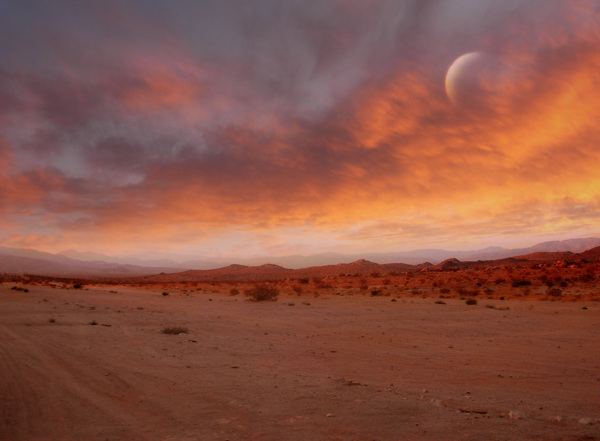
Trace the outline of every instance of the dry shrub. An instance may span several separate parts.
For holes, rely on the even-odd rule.
[[[367,283],[366,279],[362,278],[359,281],[359,288],[362,290],[367,290],[369,287]]]
[[[527,286],[531,285],[531,281],[526,279],[513,279],[511,283],[511,286],[516,288],[517,287]]]
[[[245,296],[249,297],[253,301],[277,301],[279,293],[278,289],[274,287],[269,287],[265,285],[258,285],[252,289],[246,289],[244,292]]]
[[[462,287],[457,287],[457,291],[460,295],[465,297],[468,296],[475,297],[479,295],[481,291],[477,288],[470,290],[466,288]]]
[[[163,334],[174,335],[183,334],[181,333],[185,334],[189,333],[188,328],[181,326],[170,326],[162,329],[161,331]]]
[[[562,290],[558,288],[552,287],[547,290],[547,295],[553,297],[560,297],[562,294]]]

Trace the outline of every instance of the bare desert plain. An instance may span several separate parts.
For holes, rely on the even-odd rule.
[[[366,294],[358,288],[295,291],[283,288],[276,302],[252,302],[228,284],[210,283],[185,286],[91,284],[75,290],[69,283],[3,282],[0,288],[0,440],[13,440],[341,440],[558,440],[575,441],[600,440],[600,304],[594,296],[576,301],[543,301],[519,298],[479,298],[475,305],[456,295],[386,295]],[[168,334],[161,332],[171,326],[185,327],[188,333]]]

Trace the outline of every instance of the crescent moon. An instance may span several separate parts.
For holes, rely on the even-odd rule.
[[[453,104],[460,105],[461,100],[459,83],[462,78],[464,78],[469,71],[471,66],[475,65],[484,58],[484,54],[481,52],[471,52],[462,55],[455,60],[448,69],[445,80],[445,89],[448,97]]]

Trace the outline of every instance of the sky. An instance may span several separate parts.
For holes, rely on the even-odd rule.
[[[0,10],[0,245],[53,252],[72,250],[155,256],[174,254],[224,258],[308,254],[331,251],[348,253],[397,251],[432,247],[452,249],[525,245],[547,240],[600,235],[600,0],[226,0],[102,0],[2,0]]]

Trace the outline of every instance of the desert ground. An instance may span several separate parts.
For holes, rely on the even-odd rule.
[[[74,289],[68,285],[19,284],[4,282],[0,288],[0,440],[355,440],[600,440],[600,303],[596,301],[546,301],[483,299],[469,306],[461,297],[364,295],[359,288],[346,294],[282,292],[275,302],[252,302],[226,285],[210,284],[193,291],[179,288],[147,287],[96,285]],[[172,335],[160,332],[170,326],[186,327],[189,332]]]

